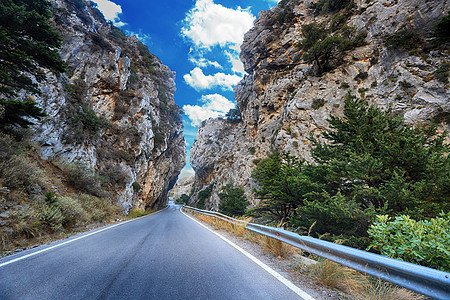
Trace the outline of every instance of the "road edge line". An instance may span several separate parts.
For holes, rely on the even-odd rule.
[[[286,286],[295,293],[302,298],[306,300],[316,300],[300,288],[287,279],[257,258],[242,248],[226,238],[218,233],[212,230],[194,218],[184,212],[180,208],[180,212],[187,217],[191,219],[223,240],[240,252],[246,256],[251,260],[270,274]]]
[[[105,227],[100,229],[72,239],[70,239],[66,241],[35,252],[7,261],[3,263],[0,263],[0,268],[1,268],[8,265],[37,255],[51,250],[74,242],[99,233],[116,227],[122,225],[126,224],[130,222],[135,221],[142,218],[150,216],[165,210],[167,207],[165,208],[157,211],[147,215],[129,220],[124,221]]]

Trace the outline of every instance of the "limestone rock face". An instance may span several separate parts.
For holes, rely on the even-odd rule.
[[[199,129],[196,142],[191,150],[191,162],[196,172],[196,187],[198,192],[210,184],[214,184],[213,192],[206,206],[213,209],[218,209],[218,189],[231,181],[244,188],[254,206],[258,203],[251,192],[257,185],[251,178],[251,172],[258,161],[274,148],[285,151],[311,161],[309,135],[319,137],[322,131],[328,129],[328,119],[330,115],[342,115],[344,99],[349,90],[359,97],[365,97],[369,103],[392,109],[395,113],[403,115],[405,122],[413,125],[433,121],[440,123],[442,129],[449,129],[447,121],[450,113],[450,97],[449,86],[436,78],[435,71],[448,61],[449,49],[432,50],[426,55],[386,47],[386,40],[396,32],[404,28],[414,29],[426,41],[430,39],[436,24],[450,11],[450,2],[437,0],[426,1],[406,0],[355,1],[356,7],[347,24],[367,31],[366,44],[347,52],[340,66],[319,76],[315,72],[315,65],[302,60],[303,53],[298,44],[303,38],[301,32],[304,25],[313,22],[320,22],[330,16],[315,16],[308,7],[312,1],[305,0],[301,1],[287,0],[268,11],[262,11],[251,30],[246,33],[241,50],[241,58],[248,74],[235,88],[235,98],[242,113],[242,123],[230,124],[223,120],[208,120]],[[291,11],[291,17],[280,23],[280,15],[286,11]],[[198,199],[194,196],[191,201],[194,205]]]
[[[165,202],[169,191],[185,163],[185,144],[183,135],[182,110],[172,101],[175,90],[175,74],[134,37],[126,37],[122,32],[105,21],[101,13],[88,2],[83,6],[74,5],[75,1],[54,0],[55,27],[63,37],[63,45],[60,51],[62,59],[68,64],[68,72],[64,74],[47,73],[47,82],[41,84],[42,95],[35,99],[45,110],[47,117],[33,128],[35,133],[34,140],[39,143],[44,158],[55,160],[80,161],[99,171],[103,174],[121,177],[120,184],[111,185],[111,192],[126,211],[132,208],[161,207]]]

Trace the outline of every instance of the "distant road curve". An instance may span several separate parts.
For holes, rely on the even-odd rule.
[[[279,280],[234,247],[180,212],[180,207],[172,205],[158,213],[122,224],[103,228],[68,240],[26,251],[0,260],[0,299],[303,299],[313,299],[297,288],[290,289]]]

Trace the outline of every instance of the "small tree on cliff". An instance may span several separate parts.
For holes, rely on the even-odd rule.
[[[56,49],[61,46],[61,38],[49,23],[51,3],[44,0],[27,1],[23,0],[5,0],[0,2],[0,113],[0,126],[13,125],[27,127],[33,123],[25,118],[29,117],[39,119],[45,116],[41,109],[32,101],[28,100],[21,101],[17,99],[19,90],[24,90],[30,93],[39,94],[37,85],[33,79],[39,82],[45,80],[45,74],[42,68],[47,68],[55,72],[64,72],[66,68],[65,64],[60,58]]]

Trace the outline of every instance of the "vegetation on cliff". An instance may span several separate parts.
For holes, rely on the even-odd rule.
[[[439,134],[434,126],[420,127],[413,128],[403,124],[402,118],[393,116],[391,111],[384,111],[377,107],[367,105],[366,101],[349,94],[345,101],[344,117],[330,116],[330,130],[323,132],[324,143],[312,138],[314,145],[312,152],[316,164],[308,164],[288,154],[282,154],[276,151],[260,162],[253,172],[253,176],[261,186],[255,193],[262,200],[261,205],[251,213],[264,216],[276,222],[286,223],[295,228],[309,228],[313,225],[312,232],[317,235],[331,234],[332,239],[343,239],[347,245],[365,248],[369,242],[367,230],[378,214],[385,214],[391,216],[408,215],[418,219],[432,218],[450,210],[450,177],[450,162],[448,158],[450,147],[445,141],[445,134]]]
[[[15,1],[9,0],[0,2],[0,126],[4,128],[9,125],[15,125],[26,127],[33,124],[28,118],[41,119],[44,115],[41,108],[37,107],[35,103],[29,99],[18,100],[19,92],[23,90],[35,94],[41,93],[33,79],[39,82],[45,80],[44,67],[54,72],[62,72],[66,71],[66,65],[60,58],[57,50],[61,45],[61,37],[52,27],[49,22],[51,15],[51,4],[46,0],[28,1]]]

